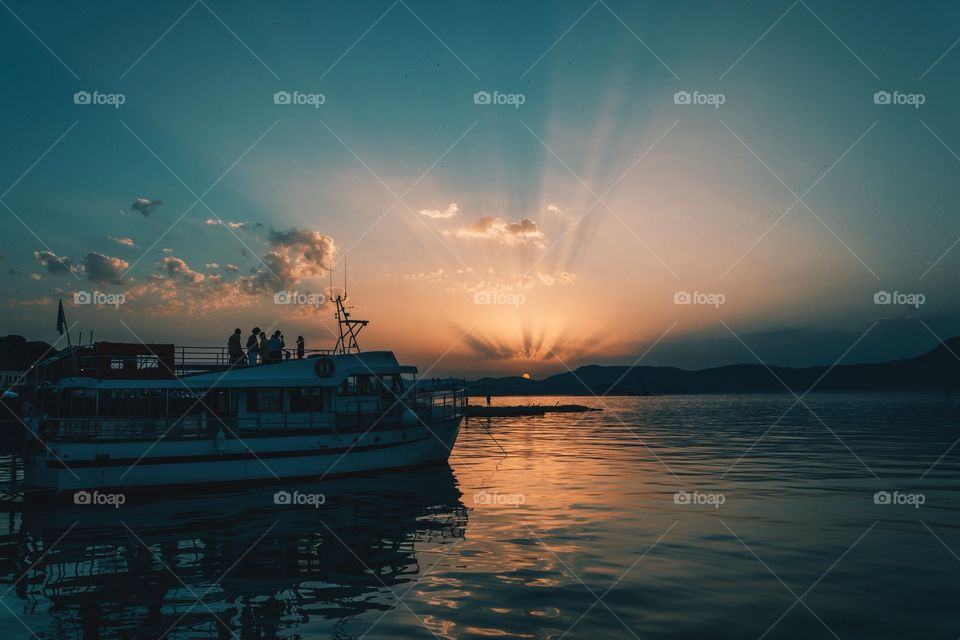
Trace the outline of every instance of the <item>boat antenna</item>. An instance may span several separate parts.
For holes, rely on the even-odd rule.
[[[335,297],[336,310],[335,315],[338,324],[339,336],[334,349],[335,354],[359,353],[360,349],[357,339],[358,334],[368,324],[369,320],[360,320],[351,318],[344,303],[347,297],[347,257],[345,252],[344,257],[344,293]]]

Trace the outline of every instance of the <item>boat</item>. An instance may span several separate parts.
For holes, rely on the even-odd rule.
[[[69,347],[37,364],[34,381],[39,435],[24,455],[24,482],[27,489],[60,494],[72,492],[93,503],[111,491],[232,483],[264,483],[383,471],[446,461],[456,441],[467,405],[466,389],[416,390],[416,366],[401,365],[391,351],[361,351],[356,337],[368,321],[352,319],[341,297],[335,299],[340,336],[333,349],[304,352],[303,357],[256,365],[232,362],[225,348],[101,342]]]

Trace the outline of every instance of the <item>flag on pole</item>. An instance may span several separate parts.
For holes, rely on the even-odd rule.
[[[63,335],[66,330],[66,320],[63,306],[61,298],[59,304],[57,322],[57,330],[59,335]]]

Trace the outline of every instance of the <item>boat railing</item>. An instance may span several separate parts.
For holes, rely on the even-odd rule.
[[[167,378],[194,373],[222,371],[234,366],[238,368],[248,366],[246,352],[240,362],[234,363],[227,347],[158,345],[135,344],[129,345],[108,345],[101,347],[99,342],[96,346],[73,347],[69,353],[59,354],[48,361],[59,368],[59,375],[91,376],[97,378]],[[304,358],[334,354],[332,349],[304,349]],[[284,348],[279,361],[286,361],[297,357],[296,349]]]
[[[465,388],[423,391],[415,391],[404,396],[404,402],[412,410],[425,422],[433,420],[456,417],[464,414],[467,402],[467,392]]]
[[[241,367],[248,366],[246,350],[239,364],[233,362],[227,347],[195,346],[175,346],[175,352],[174,363],[177,374],[205,371],[223,370],[232,366]],[[332,349],[304,349],[304,358],[315,356],[326,356],[335,354]],[[281,362],[296,358],[297,354],[296,349],[284,348],[282,351]],[[261,364],[271,364],[269,361]]]

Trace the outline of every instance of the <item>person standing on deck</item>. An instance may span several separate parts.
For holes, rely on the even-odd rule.
[[[296,356],[298,360],[303,359],[305,351],[305,345],[303,336],[298,336],[296,342]]]
[[[233,334],[228,339],[229,364],[232,366],[242,361],[244,353],[241,344],[241,339],[242,333],[241,329],[236,328]]]
[[[256,365],[258,357],[259,341],[258,337],[261,331],[260,331],[259,327],[254,327],[246,343],[246,348],[249,364]]]
[[[268,342],[268,360],[271,362],[280,362],[282,358],[283,341],[279,330],[276,330]]]
[[[261,362],[265,364],[269,362],[268,357],[268,341],[267,336],[265,332],[261,332],[259,335],[260,340],[259,345],[259,353]]]

